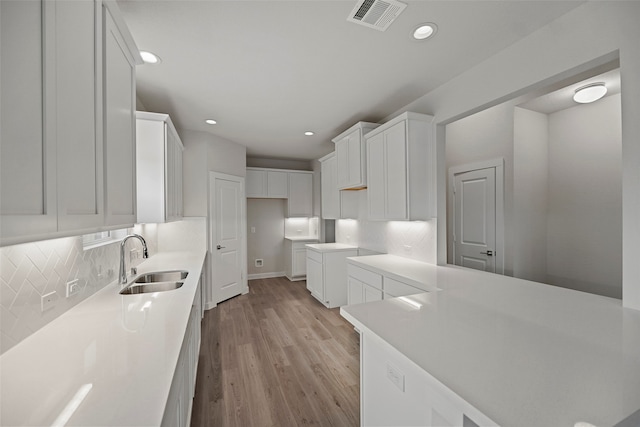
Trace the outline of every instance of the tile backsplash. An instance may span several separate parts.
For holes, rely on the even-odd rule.
[[[434,264],[437,262],[436,253],[436,219],[429,221],[378,221],[356,220],[336,220],[336,242],[350,244],[375,251],[381,252],[413,259]]]
[[[435,218],[428,221],[372,221],[367,218],[367,189],[355,193],[358,198],[358,219],[336,220],[335,229],[336,242],[355,245],[359,247],[375,251],[409,258],[433,264],[437,264],[437,222]]]
[[[114,243],[87,250],[82,249],[82,235],[15,245],[0,248],[0,353],[3,353],[59,316],[117,279],[119,264],[119,243]],[[143,235],[147,243],[150,257],[158,251],[206,249],[206,223],[204,218],[192,218],[173,223],[136,225],[130,232]],[[66,299],[66,283],[78,278],[79,292]],[[53,306],[45,311],[41,309],[41,297],[55,291]],[[126,255],[132,248],[140,248],[140,243],[134,238],[126,243]],[[139,258],[131,260],[126,256],[126,268],[137,265],[143,261],[139,250]]]

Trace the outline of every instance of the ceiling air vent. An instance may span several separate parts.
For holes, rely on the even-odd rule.
[[[359,0],[347,19],[349,21],[372,28],[382,31],[385,31],[400,13],[405,9],[407,5],[395,0]]]

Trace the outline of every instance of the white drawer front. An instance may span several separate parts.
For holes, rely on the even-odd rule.
[[[374,287],[378,289],[382,289],[382,275],[378,274],[362,268],[356,266],[349,263],[347,266],[347,270],[348,276],[352,277],[364,283]]]
[[[385,296],[396,297],[426,292],[424,290],[414,287],[403,282],[398,281],[384,276],[384,290]]]
[[[323,263],[323,255],[320,253],[313,250],[307,248],[307,258],[308,258],[320,263]]]

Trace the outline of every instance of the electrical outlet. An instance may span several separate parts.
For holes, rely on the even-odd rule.
[[[400,391],[405,392],[405,377],[403,373],[394,366],[388,363],[387,362],[386,371],[386,376]]]
[[[257,227],[253,226],[250,228],[250,232],[252,233],[256,233],[256,228]]]
[[[129,261],[131,262],[134,260],[138,259],[139,250],[136,248],[134,248],[130,250],[129,257]]]
[[[66,298],[68,298],[80,292],[81,288],[79,283],[79,279],[76,279],[66,283]]]
[[[263,265],[263,259],[255,259],[255,267],[262,267]]]
[[[57,292],[53,291],[49,293],[41,296],[41,311],[43,312],[47,311],[51,309],[56,305],[58,299]]]

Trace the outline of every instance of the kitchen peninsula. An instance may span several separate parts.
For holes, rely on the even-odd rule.
[[[341,308],[341,314],[361,332],[361,413],[363,425],[455,425],[550,426],[613,426],[640,409],[640,312],[623,308],[620,300],[457,267],[440,267],[389,255],[349,258],[351,264],[381,274],[390,275],[416,282],[428,281],[439,289],[431,292]]]

